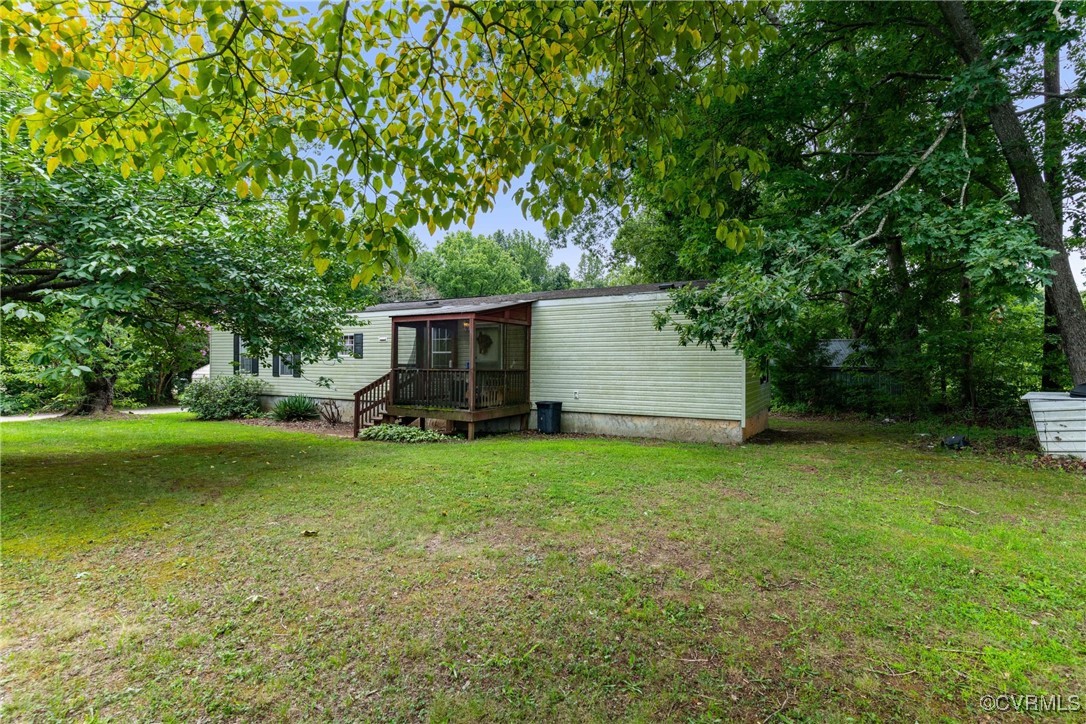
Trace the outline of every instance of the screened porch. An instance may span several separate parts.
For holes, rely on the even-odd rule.
[[[474,422],[523,414],[525,424],[530,406],[530,303],[504,306],[482,305],[456,307],[437,307],[429,314],[394,317],[392,321],[391,412],[396,415],[467,422],[469,437],[474,437]]]

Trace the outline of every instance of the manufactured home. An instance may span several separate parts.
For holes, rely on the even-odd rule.
[[[562,402],[561,427],[566,432],[728,443],[738,443],[766,428],[769,403],[768,369],[730,349],[680,345],[674,329],[655,330],[653,312],[665,308],[673,283],[380,304],[354,314],[355,323],[343,328],[343,348],[337,359],[302,365],[288,352],[261,361],[247,355],[243,341],[229,332],[213,331],[211,338],[211,375],[256,374],[266,383],[265,405],[292,394],[337,401],[358,428],[386,421],[442,420],[474,438],[476,432],[498,432],[536,427],[535,402]]]

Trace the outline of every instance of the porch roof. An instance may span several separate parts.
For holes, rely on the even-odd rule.
[[[474,311],[490,311],[494,309],[545,300],[621,296],[661,292],[683,286],[704,287],[708,282],[703,280],[593,288],[583,288],[477,297],[381,303],[356,312],[386,312],[393,316],[404,314],[434,314],[459,313],[461,308],[483,305],[487,308]],[[457,311],[447,312],[438,310],[444,307],[456,307]]]
[[[438,300],[432,303],[403,310],[397,316],[421,316],[425,317],[440,315],[469,315],[501,310],[530,302],[530,300],[519,302],[492,303],[480,302],[472,302],[456,300]]]

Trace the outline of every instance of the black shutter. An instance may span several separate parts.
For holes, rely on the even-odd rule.
[[[355,333],[353,337],[354,352],[354,356],[359,359],[363,358],[363,333]]]
[[[233,338],[233,374],[239,374],[240,352],[240,337],[236,333]]]
[[[259,376],[259,372],[260,364],[259,358],[253,357],[251,360],[251,373],[255,376]]]
[[[292,354],[291,357],[291,368],[293,377],[300,378],[301,376],[301,358],[300,354]]]
[[[280,358],[278,353],[273,353],[272,360],[272,377],[280,377],[279,362]]]

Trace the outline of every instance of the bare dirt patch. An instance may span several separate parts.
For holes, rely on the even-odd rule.
[[[333,425],[328,424],[321,420],[286,422],[265,418],[255,418],[238,420],[236,422],[243,424],[280,429],[299,432],[305,432],[343,438],[352,438],[353,426],[350,422],[346,422]]]

